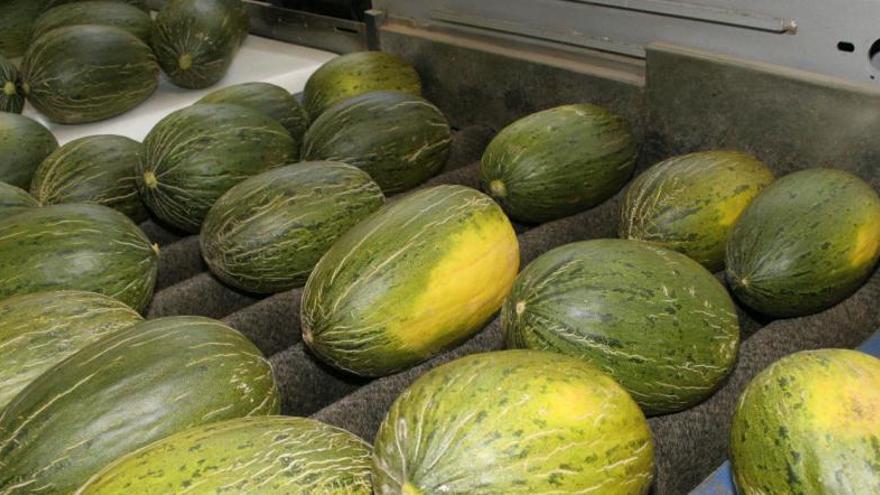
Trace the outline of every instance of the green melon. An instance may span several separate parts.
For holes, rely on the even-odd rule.
[[[301,316],[304,341],[320,358],[334,366],[361,375],[374,376],[386,374],[412,366],[462,341],[477,332],[499,309],[512,284],[519,266],[519,253],[516,235],[510,223],[496,203],[480,192],[463,186],[437,186],[413,193],[387,205],[342,235],[319,261],[307,282],[302,299]]]
[[[857,176],[841,170],[816,168],[792,173],[771,184],[750,205],[735,226],[728,241],[726,255],[726,276],[734,294],[748,306],[760,312],[777,317],[799,316],[823,310],[843,300],[860,287],[872,272],[880,255],[880,198],[871,187]]]
[[[30,45],[22,64],[24,87],[29,102],[50,120],[65,124],[77,124],[103,120],[123,113],[137,106],[151,95],[158,85],[159,67],[149,46],[132,34],[118,27],[95,25],[77,25],[55,29],[38,38]]]
[[[93,291],[115,298],[139,311],[144,310],[152,295],[157,273],[158,249],[152,246],[142,231],[126,216],[112,209],[96,204],[65,204],[29,209],[0,220],[0,299],[20,294],[63,289]]]
[[[637,144],[626,121],[603,108],[587,104],[561,106],[529,115],[516,121],[503,129],[490,143],[483,154],[480,172],[482,187],[498,202],[512,218],[524,222],[538,223],[556,219],[586,210],[608,199],[620,190],[631,176],[637,155]]]
[[[436,174],[444,165],[449,155],[452,139],[448,122],[440,110],[420,97],[398,92],[374,92],[346,100],[326,110],[312,124],[305,134],[302,157],[307,160],[341,161],[358,167],[370,174],[387,194],[411,189]]]
[[[622,205],[619,232],[620,238],[646,241],[683,253],[715,272],[723,269],[726,241],[735,222],[760,191],[774,180],[773,173],[762,162],[747,154],[734,151],[706,151],[674,157],[658,163],[637,177],[630,185]]]
[[[30,383],[0,414],[0,456],[4,465],[0,473],[0,494],[27,493],[35,491],[69,494],[110,462],[150,443],[189,428],[239,417],[278,414],[279,400],[270,365],[251,342],[234,330],[215,320],[199,317],[170,317],[146,321],[115,333],[83,348]]]
[[[139,495],[165,495],[171,493],[184,493],[193,487],[200,493],[221,493],[229,491],[245,494],[310,495],[314,494],[339,495],[372,495],[370,476],[371,447],[353,434],[311,419],[292,417],[270,416],[235,419],[190,429],[151,444],[112,463],[77,491],[76,495],[114,495],[127,492],[135,486]]]
[[[54,7],[46,11],[36,20],[32,29],[32,41],[52,30],[62,27],[87,24],[114,26],[129,32],[145,42],[149,42],[152,29],[152,20],[150,15],[137,7],[123,2],[113,1],[79,1]]]
[[[25,209],[39,206],[39,203],[26,191],[20,188],[11,185],[4,182],[0,182],[0,219],[8,217],[13,213]]]
[[[27,49],[30,38],[31,28],[35,20],[43,11],[47,0],[2,0],[0,4],[0,55],[9,58],[15,58],[21,56]]]
[[[22,113],[25,101],[22,86],[21,74],[16,65],[15,65],[0,54],[0,112]]]
[[[448,363],[423,375],[396,400],[379,428],[374,449],[373,480],[375,493],[411,495],[449,493],[476,495],[503,494],[595,493],[605,495],[648,494],[653,474],[653,445],[647,421],[633,400],[612,378],[578,359],[538,351],[516,350],[473,355]]]
[[[295,160],[296,143],[279,122],[257,111],[237,105],[221,104],[199,104],[176,111],[163,119],[150,131],[144,141],[145,151],[137,169],[137,184],[143,200],[157,217],[173,226],[193,233],[197,232],[210,207],[231,187],[250,177]]]
[[[117,300],[93,292],[73,291],[51,291],[15,296],[0,300],[0,369],[0,411],[23,389],[41,374],[87,345],[141,321],[140,314]]]
[[[609,373],[625,388],[649,415],[673,412],[691,407],[712,395],[735,364],[739,342],[739,327],[733,302],[723,286],[708,270],[686,256],[642,242],[613,239],[603,239],[570,244],[551,250],[530,263],[519,276],[502,310],[502,327],[508,347],[542,349],[579,357]]]
[[[302,105],[284,88],[269,83],[259,82],[251,82],[226,87],[213,92],[202,98],[198,103],[225,103],[242,105],[264,113],[281,123],[288,131],[296,142],[296,152],[298,157],[303,137],[308,125],[308,118]]]
[[[146,0],[112,0],[115,2],[120,2],[128,4],[136,7],[148,13],[150,10]],[[45,0],[47,10],[62,5],[66,5],[66,4],[82,2],[84,0]]]
[[[224,282],[247,291],[262,293],[279,292],[303,285],[314,266],[336,239],[383,204],[384,197],[378,185],[363,171],[345,164],[333,162],[305,162],[269,171],[251,178],[233,187],[216,202],[209,212],[202,227],[200,241],[202,254],[211,271]]]
[[[303,98],[306,110],[313,121],[328,108],[347,99],[374,91],[397,91],[420,96],[422,90],[419,75],[409,63],[392,54],[376,51],[365,51],[338,56],[325,63],[310,76],[304,88]]]
[[[20,115],[6,112],[0,112],[0,158],[0,181],[22,188],[28,188],[34,172],[41,162],[58,147],[58,142],[50,131],[34,120]]]
[[[216,83],[225,75],[249,29],[249,17],[241,0],[169,0],[157,14],[151,43],[163,71],[174,84],[181,87],[196,89],[208,87]]]
[[[880,493],[880,422],[877,415],[880,410],[880,360],[858,351],[838,349],[824,349],[812,351],[804,351],[784,357],[758,374],[746,388],[737,404],[730,435],[730,448],[735,482],[739,493],[744,495],[773,494],[809,495],[816,494],[859,494]]]
[[[134,172],[143,152],[143,146],[138,142],[122,136],[100,135],[76,139],[66,144],[47,157],[37,169],[32,180],[30,189],[33,196],[43,204],[94,202],[113,208],[125,214],[138,224],[148,218],[148,213],[138,194]]]

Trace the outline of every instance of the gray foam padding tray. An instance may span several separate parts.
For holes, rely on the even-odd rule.
[[[317,417],[371,440],[392,401],[416,378],[433,367],[466,354],[502,349],[499,321],[497,317],[466,343],[410,370],[374,380],[353,377],[328,368],[310,355],[300,340],[299,309],[301,290],[297,289],[265,297],[241,292],[223,285],[207,272],[199,254],[198,236],[180,235],[149,221],[141,225],[150,238],[161,246],[159,278],[155,295],[147,314],[151,318],[174,315],[202,315],[221,319],[250,338],[270,359],[283,399],[283,414]],[[822,313],[803,318],[769,321],[739,310],[743,341],[737,366],[722,388],[709,400],[689,410],[650,419],[656,448],[656,477],[654,494],[686,494],[726,458],[727,433],[734,403],[743,387],[759,370],[780,357],[799,350],[826,347],[856,347],[880,325],[880,275],[874,274],[867,284],[847,300]],[[537,226],[516,225],[523,266],[549,249],[575,241],[616,236],[621,193],[592,210]],[[445,171],[424,185],[457,184],[478,187],[478,159],[492,132],[476,125],[456,132],[453,155]]]

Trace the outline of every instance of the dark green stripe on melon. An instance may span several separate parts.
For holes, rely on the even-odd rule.
[[[728,241],[726,255],[727,279],[735,295],[748,306],[763,313],[778,317],[799,316],[823,310],[843,300],[860,287],[872,272],[880,255],[880,198],[870,186],[857,176],[841,170],[816,168],[792,173],[771,184],[752,202],[735,226]]]
[[[418,73],[410,64],[396,56],[388,53],[376,51],[365,51],[338,56],[325,63],[310,76],[305,86],[303,97],[305,106],[310,118],[314,120],[328,108],[347,99],[374,91],[399,91],[417,96],[421,96],[421,83]]]
[[[549,251],[528,265],[520,274],[502,309],[502,327],[508,347],[540,349],[580,357],[612,375],[633,397],[648,415],[673,412],[694,406],[711,395],[735,364],[739,341],[739,328],[734,305],[723,285],[705,268],[682,254],[637,241],[608,239],[573,243]]]
[[[158,254],[142,231],[126,216],[112,209],[96,204],[66,204],[47,206],[25,210],[7,218],[0,219],[0,299],[14,295],[53,290],[72,289],[96,292],[113,297],[140,311],[145,309],[152,295],[157,272]]]
[[[76,495],[115,495],[126,492],[135,485],[140,495],[161,495],[184,492],[195,485],[200,493],[220,493],[234,489],[235,493],[248,494],[309,495],[372,495],[370,476],[371,446],[347,431],[307,418],[268,416],[236,419],[190,429],[154,443],[116,461],[94,477],[78,491]]]
[[[199,104],[174,112],[156,124],[144,140],[145,152],[137,170],[138,188],[146,204],[157,217],[175,227],[195,233],[215,201],[233,186],[250,177],[295,160],[296,143],[286,130],[277,121],[262,113],[239,105],[219,104]]]
[[[50,131],[37,122],[27,117],[7,112],[0,112],[0,181],[25,189],[29,187],[34,172],[43,160],[58,147],[58,142]]]
[[[47,0],[2,0],[0,4],[0,55],[9,58],[15,58],[21,56],[28,47],[32,25],[35,20],[43,11]]]
[[[365,170],[388,193],[408,190],[430,178],[442,168],[448,157],[452,140],[449,125],[442,112],[423,98],[399,92],[373,92],[343,101],[322,113],[305,134],[303,156],[307,160],[341,161]]]
[[[0,219],[5,218],[16,212],[29,208],[40,206],[38,201],[31,196],[28,192],[20,188],[11,185],[4,182],[0,182]]]
[[[251,82],[226,87],[213,92],[202,98],[198,103],[224,103],[242,105],[264,113],[281,123],[288,131],[296,142],[296,154],[299,155],[301,145],[304,134],[308,126],[308,118],[302,105],[284,88],[269,83],[259,82]]]
[[[33,41],[24,58],[22,66],[24,85],[29,102],[50,120],[66,124],[86,123],[106,119],[123,113],[138,105],[152,94],[158,85],[159,67],[149,46],[129,32],[112,26],[78,25],[55,29]]]
[[[25,103],[20,70],[10,61],[0,55],[0,112],[21,113]]]
[[[50,31],[61,27],[86,24],[113,26],[129,32],[145,42],[149,42],[152,29],[152,20],[149,14],[135,6],[115,1],[80,1],[66,4],[51,8],[40,16],[34,23],[31,40],[35,40]]]
[[[4,461],[0,474],[0,493],[27,493],[38,489],[45,492],[70,493],[110,462],[152,442],[189,428],[239,417],[278,414],[279,400],[270,365],[251,342],[234,330],[215,320],[198,317],[170,317],[143,322],[117,332],[83,348],[33,381],[0,414],[0,458]]]
[[[163,70],[174,85],[186,88],[206,88],[216,83],[225,75],[249,29],[248,14],[240,0],[169,0],[157,15],[151,44]]]
[[[682,253],[701,263],[715,273],[723,268],[726,242],[735,222],[760,191],[774,180],[773,174],[762,162],[747,154],[734,151],[706,151],[674,157],[656,164],[640,175],[630,185],[621,208],[620,238],[647,241]]]
[[[345,164],[333,162],[303,162],[262,173],[233,187],[216,202],[205,219],[200,238],[202,255],[213,273],[226,283],[251,292],[266,293],[278,292],[303,285],[317,262],[337,238],[383,204],[384,198],[379,186],[363,171]]]
[[[134,222],[139,223],[149,218],[146,208],[139,196],[135,179],[136,169],[143,152],[143,146],[138,142],[123,136],[109,135],[100,135],[82,138],[69,142],[51,154],[37,169],[31,183],[31,194],[43,204],[76,203],[93,202],[116,209],[130,217]]]
[[[637,144],[626,120],[600,107],[587,104],[561,106],[529,115],[507,126],[492,140],[482,156],[481,171],[481,185],[515,220],[537,223],[560,218],[594,207],[617,193],[629,179],[634,168],[637,152]]]
[[[117,300],[93,292],[73,291],[51,291],[15,296],[0,300],[0,385],[0,411],[24,388],[44,372],[87,345],[141,321],[140,314]]]

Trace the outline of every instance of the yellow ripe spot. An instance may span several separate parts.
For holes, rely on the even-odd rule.
[[[421,491],[417,488],[410,482],[406,482],[401,489],[401,495],[420,495]]]
[[[178,63],[180,70],[189,70],[192,66],[192,55],[188,53],[182,53],[179,57]]]
[[[858,267],[873,261],[880,247],[880,217],[875,217],[858,230],[851,257],[851,266]]]
[[[566,383],[556,383],[549,387],[547,394],[542,397],[536,397],[534,402],[542,419],[553,425],[575,425],[595,418],[602,408],[602,397],[598,397],[593,389],[581,385]]]
[[[719,225],[723,227],[731,227],[738,219],[757,194],[757,188],[750,188],[739,194],[733,195],[718,203],[717,210],[719,214],[718,219]]]
[[[810,385],[810,398],[808,410],[812,412],[816,425],[826,431],[832,431],[838,436],[848,436],[859,437],[869,434],[880,435],[880,421],[876,418],[880,417],[880,388],[868,386],[872,380],[864,381],[842,380],[837,376],[814,381]],[[876,381],[880,376],[875,376]]]
[[[145,171],[143,175],[144,183],[148,188],[156,188],[158,185],[158,180],[154,172],[150,170]]]
[[[3,90],[6,95],[8,96],[12,96],[16,94],[16,88],[14,83],[10,81],[7,81],[4,86]]]

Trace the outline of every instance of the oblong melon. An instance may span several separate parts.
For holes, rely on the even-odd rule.
[[[398,92],[373,92],[345,100],[325,111],[309,128],[305,135],[302,155],[304,160],[321,161],[341,161],[365,170],[382,188],[386,194],[410,189],[436,174],[444,165],[449,155],[452,138],[448,122],[440,110],[420,97]]]
[[[86,24],[113,26],[129,32],[144,42],[149,42],[151,34],[153,21],[149,14],[143,10],[133,5],[118,1],[108,1],[79,1],[52,7],[37,18],[32,29],[31,40],[35,40],[50,31],[61,27]]]
[[[135,324],[143,320],[138,313],[119,301],[93,292],[73,291],[51,291],[10,297],[0,300],[0,367],[0,411],[4,408],[18,392],[44,372],[87,345]]]
[[[28,208],[37,207],[41,205],[26,191],[20,188],[11,185],[4,182],[0,182],[0,218],[5,218],[18,211]]]
[[[500,307],[512,284],[519,266],[519,251],[515,232],[500,208],[487,195],[463,186],[437,186],[413,193],[387,205],[342,235],[319,261],[305,285],[301,315],[304,342],[323,360],[334,366],[360,375],[377,376],[407,368],[459,343],[475,333]]]
[[[240,417],[278,414],[279,400],[270,365],[251,342],[234,330],[215,320],[199,317],[169,317],[142,322],[86,346],[33,381],[0,413],[0,456],[4,464],[0,474],[0,491],[23,492],[39,486],[43,492],[71,493],[113,460],[160,439],[196,426]]]
[[[25,104],[21,75],[17,67],[11,62],[0,54],[0,112],[21,113]]]
[[[109,135],[98,135],[77,139],[69,142],[50,154],[38,167],[31,181],[30,189],[33,196],[43,204],[76,203],[97,203],[120,211],[139,223],[149,218],[146,208],[138,194],[136,179],[136,168],[143,153],[143,146],[138,142],[123,136]]]
[[[226,283],[251,292],[268,293],[284,291],[304,284],[315,265],[336,239],[383,204],[384,197],[378,185],[364,172],[352,166],[335,162],[303,162],[262,173],[233,187],[216,202],[209,212],[201,229],[200,240],[202,254],[211,271]]]
[[[269,416],[240,418],[190,429],[153,443],[114,462],[96,475],[77,491],[76,495],[114,495],[125,492],[134,485],[140,495],[162,495],[181,492],[195,485],[200,493],[224,492],[234,485],[236,493],[291,495],[330,494],[371,495],[370,470],[371,446],[347,431],[308,418]]]
[[[653,445],[647,421],[631,397],[610,377],[589,364],[574,358],[539,351],[513,350],[467,356],[427,372],[398,397],[379,428],[374,447],[373,482],[376,495],[454,493],[476,495],[565,493],[593,493],[605,495],[635,495],[648,493],[653,476]]]
[[[605,239],[573,243],[551,250],[534,260],[520,274],[502,310],[502,326],[507,347],[540,349],[575,356],[591,363],[613,376],[633,397],[648,415],[674,412],[693,406],[713,394],[735,363],[739,342],[739,327],[734,305],[723,285],[705,268],[682,254],[637,241]]]
[[[760,312],[777,317],[799,316],[823,310],[843,300],[860,287],[872,272],[880,256],[880,198],[872,187],[856,176],[843,170],[816,168],[792,173],[771,184],[752,202],[735,226],[728,241],[726,255],[726,277],[734,294],[748,306]]]
[[[857,351],[840,349],[821,349],[799,352],[782,358],[758,374],[748,385],[737,403],[730,434],[730,450],[735,482],[739,492],[745,494],[809,493],[837,494],[880,493],[880,424],[877,414],[880,409],[880,359]]]
[[[43,160],[58,147],[58,142],[52,133],[39,123],[25,116],[6,112],[0,112],[0,168],[0,181],[24,189],[28,188],[34,172]]]
[[[751,155],[734,151],[705,151],[670,158],[653,166],[636,178],[629,187],[622,205],[619,232],[621,238],[645,241],[683,253],[715,272],[723,269],[726,241],[735,223],[749,204],[775,178],[769,168]]]
[[[5,0],[0,3],[0,55],[10,58],[20,57],[28,47],[31,28],[35,20],[43,11],[47,0]]]

